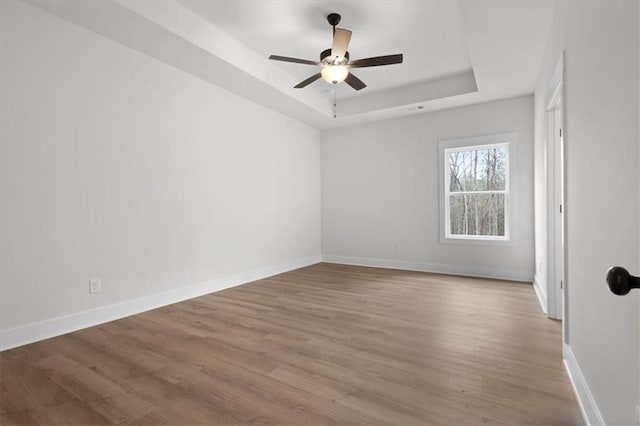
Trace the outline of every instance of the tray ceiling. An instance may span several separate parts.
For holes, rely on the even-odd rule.
[[[195,1],[191,0],[148,2],[119,0],[59,2],[31,0],[32,4],[221,87],[319,128],[326,128],[471,104],[533,93],[552,20],[555,1],[252,1]],[[271,61],[267,57],[272,54],[316,60],[320,52],[331,46],[331,28],[324,17],[331,12],[341,13],[343,19],[339,26],[354,31],[349,49],[352,59],[398,53],[404,53],[403,64],[355,70],[355,74],[368,85],[365,89],[355,92],[345,84],[334,86],[320,80],[303,89],[292,89],[295,84],[318,71],[313,66]]]

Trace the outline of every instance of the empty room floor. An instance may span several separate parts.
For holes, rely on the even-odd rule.
[[[544,318],[531,285],[501,281],[329,264],[318,264],[84,330],[0,353],[0,424],[14,424],[183,424],[480,424],[582,424],[580,412],[561,359],[561,323]]]

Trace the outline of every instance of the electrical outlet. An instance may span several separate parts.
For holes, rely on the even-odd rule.
[[[101,291],[101,279],[99,278],[89,279],[89,293],[91,294],[96,293],[100,293]]]
[[[401,251],[401,249],[399,245],[395,245],[394,248],[394,252],[396,253],[400,253]]]

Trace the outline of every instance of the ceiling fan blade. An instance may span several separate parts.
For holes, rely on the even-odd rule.
[[[339,28],[335,28],[335,32],[333,38],[332,48],[331,53],[331,58],[334,59],[337,57],[342,58],[344,57],[347,51],[349,44],[352,32],[349,30]]]
[[[366,84],[353,74],[354,73],[349,72],[349,73],[345,80],[344,81],[350,86],[357,91],[362,89],[366,87]]]
[[[311,83],[317,80],[321,77],[321,73],[317,73],[294,86],[294,88],[303,88],[305,87]]]
[[[275,60],[302,64],[313,65],[320,65],[320,63],[315,61],[289,57],[275,55],[271,55],[268,59]]]
[[[396,54],[394,55],[390,55],[360,59],[354,60],[349,62],[348,67],[353,68],[373,67],[376,66],[388,65],[402,63],[403,61],[403,54]]]

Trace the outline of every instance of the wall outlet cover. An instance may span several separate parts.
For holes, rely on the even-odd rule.
[[[93,278],[95,279],[90,279],[89,282],[90,286],[89,291],[90,294],[97,293],[101,292],[101,279],[99,278]]]

